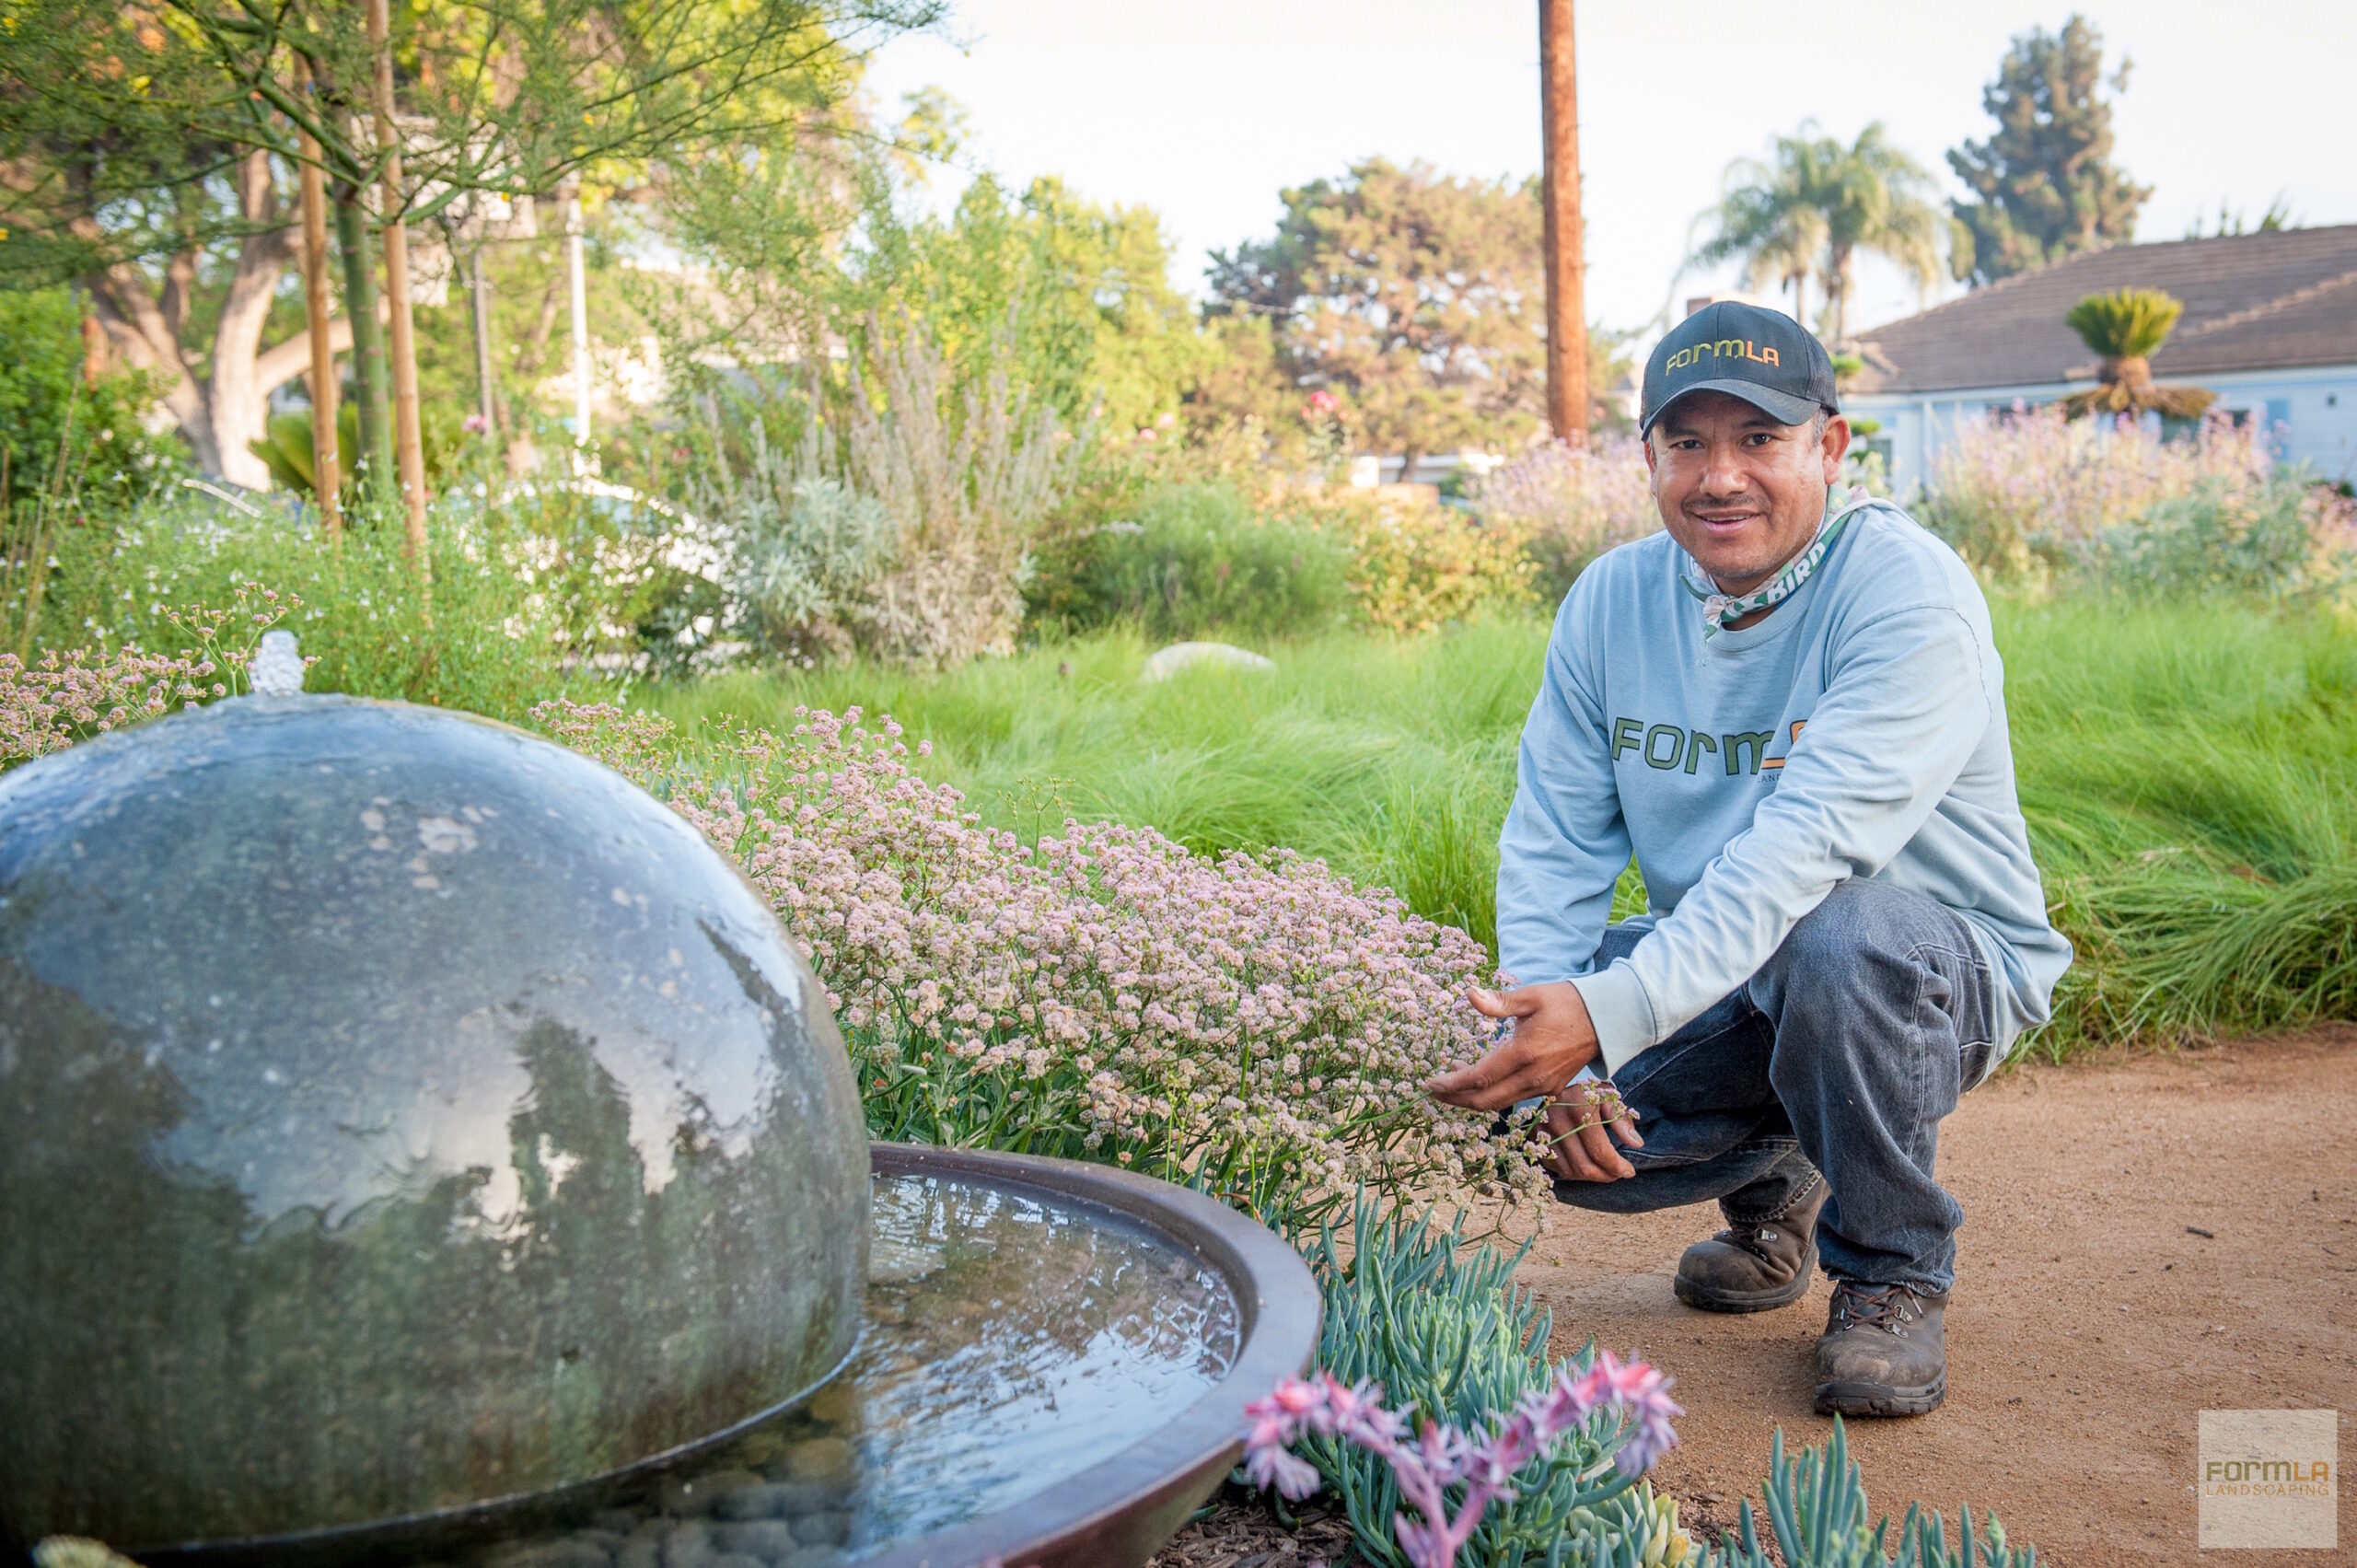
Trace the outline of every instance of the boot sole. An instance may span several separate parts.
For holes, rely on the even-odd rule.
[[[1898,1387],[1862,1382],[1834,1382],[1818,1386],[1815,1395],[1815,1409],[1817,1414],[1872,1417],[1903,1417],[1927,1414],[1944,1402],[1945,1384],[1944,1370],[1932,1383],[1918,1387]]]
[[[1812,1241],[1791,1282],[1770,1290],[1755,1292],[1730,1292],[1718,1290],[1689,1281],[1683,1274],[1674,1277],[1674,1291],[1679,1301],[1701,1310],[1734,1315],[1755,1313],[1788,1306],[1805,1295],[1814,1279],[1817,1260],[1817,1249]]]

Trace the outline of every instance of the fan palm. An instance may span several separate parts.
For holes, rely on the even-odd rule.
[[[1845,342],[1853,259],[1860,250],[1880,254],[1913,279],[1920,292],[1928,289],[1940,276],[1936,238],[1942,222],[1930,199],[1930,175],[1922,166],[1889,142],[1885,126],[1876,121],[1867,124],[1849,148],[1830,142],[1818,201],[1825,216],[1827,235],[1824,274],[1833,317],[1833,341]]]
[[[1805,319],[1806,282],[1826,250],[1827,226],[1815,195],[1822,183],[1819,168],[1823,148],[1833,145],[1822,139],[1797,135],[1774,137],[1769,159],[1739,159],[1728,166],[1718,207],[1704,216],[1716,220],[1717,233],[1693,251],[1689,265],[1714,265],[1740,258],[1739,282],[1748,290],[1770,284],[1793,291],[1794,319]]]
[[[1931,203],[1929,174],[1891,143],[1881,122],[1868,124],[1851,145],[1817,134],[1805,121],[1794,134],[1773,137],[1767,159],[1740,159],[1727,167],[1719,204],[1703,218],[1715,221],[1716,233],[1693,251],[1689,264],[1709,265],[1741,258],[1743,286],[1754,288],[1771,279],[1794,291],[1795,318],[1804,316],[1805,282],[1813,270],[1823,283],[1834,341],[1845,339],[1854,261],[1861,250],[1884,255],[1926,288],[1938,277],[1938,215]]]
[[[2088,296],[2073,306],[2064,319],[2102,359],[2099,386],[2063,400],[2066,413],[2073,418],[2097,412],[2137,415],[2149,411],[2177,418],[2198,418],[2214,399],[2212,391],[2189,386],[2161,386],[2152,379],[2149,359],[2165,341],[2182,313],[2182,303],[2162,290],[2125,287],[2108,294]]]

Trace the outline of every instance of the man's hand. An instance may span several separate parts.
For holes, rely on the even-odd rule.
[[[1576,987],[1565,981],[1496,992],[1474,987],[1468,992],[1472,1006],[1489,1017],[1514,1021],[1510,1037],[1473,1064],[1428,1081],[1426,1091],[1443,1102],[1477,1109],[1503,1110],[1525,1099],[1545,1095],[1550,1101],[1546,1121],[1553,1150],[1544,1163],[1557,1174],[1571,1179],[1602,1181],[1631,1177],[1635,1169],[1614,1148],[1606,1128],[1627,1147],[1642,1147],[1631,1115],[1625,1112],[1606,1124],[1576,1091],[1565,1092],[1572,1077],[1599,1055],[1594,1027]]]

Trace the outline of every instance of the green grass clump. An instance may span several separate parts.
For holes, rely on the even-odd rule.
[[[1098,524],[1052,539],[1039,552],[1028,598],[1032,621],[1074,632],[1125,621],[1166,641],[1211,636],[1252,639],[1339,624],[1351,611],[1350,555],[1340,535],[1283,515],[1264,516],[1233,485],[1208,483],[1168,487],[1151,492],[1129,517]]]
[[[2357,624],[2215,598],[2170,607],[2105,598],[1995,603],[2024,808],[2057,921],[2081,950],[2041,1046],[2057,1056],[2095,1041],[2258,1030],[2357,1013]],[[1288,846],[1325,859],[1355,880],[1392,887],[1422,915],[1456,923],[1493,947],[1496,837],[1514,788],[1517,735],[1537,686],[1547,625],[1522,615],[1407,639],[1340,632],[1270,645],[1273,675],[1201,667],[1157,685],[1137,679],[1150,643],[1120,628],[928,678],[858,665],[779,675],[740,674],[648,691],[651,703],[685,723],[723,714],[775,725],[797,703],[890,713],[935,749],[926,772],[966,791],[984,819],[1031,838],[1070,815],[1152,825],[1198,851]],[[1620,912],[1642,904],[1634,876],[1623,878]]]

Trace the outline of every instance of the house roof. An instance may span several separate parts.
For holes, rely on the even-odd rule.
[[[2357,224],[2153,244],[2126,245],[2084,253],[1979,289],[1937,308],[1863,333],[1858,350],[1866,366],[1847,384],[1854,394],[1903,394],[2094,380],[2099,362],[2063,318],[2084,296],[2125,287],[2162,288],[2185,305],[2180,322],[2151,363],[2156,378],[2357,362]]]

